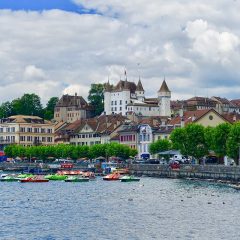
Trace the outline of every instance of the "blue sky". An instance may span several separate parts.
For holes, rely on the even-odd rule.
[[[59,9],[67,11],[83,13],[83,9],[78,5],[74,4],[71,0],[0,0],[0,9],[22,10],[31,11],[38,11],[54,9]]]

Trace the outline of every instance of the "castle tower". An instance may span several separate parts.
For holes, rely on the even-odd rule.
[[[138,100],[142,102],[144,102],[144,97],[145,99],[144,95],[145,91],[144,90],[139,76],[139,80],[137,85],[136,90],[135,92]]]
[[[168,87],[166,83],[165,78],[158,92],[158,97],[160,112],[160,116],[169,116],[170,118],[171,114],[170,104],[171,98],[171,92]]]
[[[105,85],[104,98],[104,112],[108,115],[112,114],[111,113],[111,87],[109,81],[108,79],[108,81]]]

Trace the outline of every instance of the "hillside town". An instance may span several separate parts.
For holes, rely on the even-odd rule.
[[[235,99],[229,100],[225,98],[214,96],[210,98],[197,96],[186,100],[181,100],[177,101],[171,100],[171,92],[165,78],[160,85],[155,98],[149,98],[145,97],[145,91],[140,78],[138,83],[128,81],[127,79],[121,80],[115,85],[111,85],[108,81],[104,86],[104,110],[101,115],[93,117],[94,106],[91,106],[82,96],[74,95],[63,95],[56,104],[54,111],[54,119],[49,121],[37,116],[16,115],[1,119],[0,132],[0,148],[3,149],[10,144],[16,144],[25,146],[42,145],[67,144],[85,146],[83,145],[91,146],[97,144],[101,144],[115,142],[126,145],[138,151],[138,158],[150,158],[149,148],[150,144],[160,139],[168,139],[172,131],[177,128],[181,128],[191,123],[196,123],[205,127],[209,126],[214,127],[222,123],[228,123],[232,124],[240,120],[240,99]]]

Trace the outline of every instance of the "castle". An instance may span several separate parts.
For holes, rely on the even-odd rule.
[[[133,82],[128,81],[126,76],[125,80],[120,80],[115,87],[109,84],[109,80],[105,86],[104,97],[104,110],[105,114],[109,115],[113,113],[125,115],[130,115],[132,114],[146,116],[161,116],[170,117],[171,115],[170,103],[171,99],[171,92],[168,87],[166,83],[165,79],[164,79],[160,88],[157,93],[158,98],[146,98],[144,89],[141,82],[140,77],[137,85]]]

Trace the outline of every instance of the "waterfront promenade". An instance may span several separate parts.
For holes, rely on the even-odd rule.
[[[209,179],[227,181],[236,182],[240,182],[240,167],[238,166],[211,165],[180,165],[180,169],[176,170],[172,170],[169,165],[151,164],[132,164],[129,168],[130,172],[135,175],[141,176],[141,175],[153,177],[172,178],[190,178],[205,179]]]

